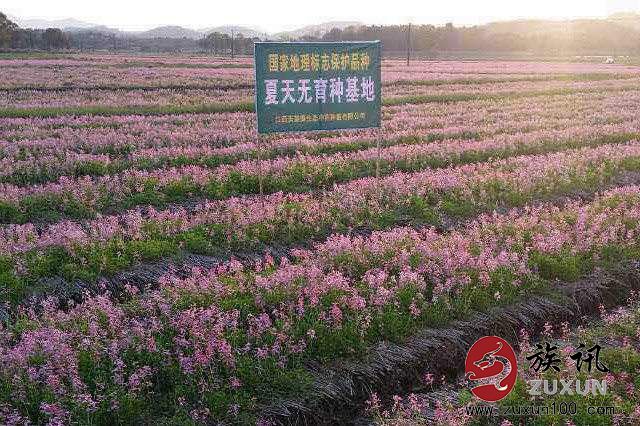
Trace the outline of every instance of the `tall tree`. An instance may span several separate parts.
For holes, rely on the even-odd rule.
[[[67,36],[63,31],[58,28],[47,28],[43,35],[43,41],[44,45],[47,50],[57,50],[69,47],[69,40]]]
[[[6,48],[11,47],[14,36],[20,29],[16,24],[7,18],[7,16],[0,12],[0,47]]]

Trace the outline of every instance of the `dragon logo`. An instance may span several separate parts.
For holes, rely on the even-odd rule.
[[[467,353],[465,365],[465,381],[473,394],[480,399],[486,402],[496,402],[506,397],[512,390],[517,377],[517,365],[515,353],[510,345],[504,339],[494,336],[486,336],[475,342]]]

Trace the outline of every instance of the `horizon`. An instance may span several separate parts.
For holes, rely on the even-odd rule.
[[[289,13],[278,16],[264,4],[254,5],[250,13],[246,13],[247,8],[227,8],[215,10],[215,5],[205,5],[206,11],[202,11],[203,6],[195,4],[192,8],[184,7],[179,10],[169,7],[147,6],[150,2],[139,2],[133,5],[119,0],[115,0],[106,5],[89,4],[75,0],[64,1],[53,4],[46,2],[24,2],[16,0],[5,0],[6,5],[0,11],[19,20],[39,20],[54,21],[71,19],[125,31],[144,31],[163,26],[177,26],[194,30],[224,26],[240,26],[271,34],[293,30],[307,26],[339,21],[353,21],[368,25],[395,25],[411,23],[415,25],[443,25],[450,22],[457,26],[469,26],[516,20],[545,20],[602,19],[616,13],[625,12],[638,13],[640,1],[636,0],[568,1],[558,4],[549,0],[523,4],[499,0],[479,3],[453,0],[444,5],[431,6],[420,9],[411,16],[402,12],[377,16],[377,8],[366,9],[367,4],[363,2],[352,3],[341,8],[325,7],[329,11],[334,10],[335,14],[294,9],[295,2],[280,2],[274,9],[302,12],[294,24]],[[412,1],[401,0],[395,10],[412,9]],[[325,4],[343,6],[339,1],[329,0]],[[466,9],[464,15],[458,12],[462,6]],[[212,19],[202,19],[210,14]],[[193,2],[187,0],[187,5]]]

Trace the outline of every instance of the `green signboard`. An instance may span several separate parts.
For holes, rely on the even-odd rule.
[[[293,43],[275,42],[259,42],[255,44],[256,105],[258,132],[264,133],[380,127],[381,117],[381,43],[377,42],[297,42]]]

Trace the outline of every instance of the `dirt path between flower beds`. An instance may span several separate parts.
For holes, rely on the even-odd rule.
[[[466,320],[453,322],[448,327],[424,330],[402,345],[381,343],[373,347],[366,358],[357,362],[343,362],[331,369],[319,369],[315,371],[316,381],[309,392],[300,398],[282,401],[263,409],[261,416],[278,424],[297,425],[318,425],[353,424],[361,413],[361,409],[372,392],[385,396],[404,393],[420,381],[423,373],[428,371],[438,377],[443,376],[455,377],[463,370],[466,352],[473,342],[486,335],[498,335],[513,343],[518,342],[518,331],[523,328],[527,329],[532,337],[539,335],[546,322],[579,322],[582,317],[597,313],[601,304],[608,308],[622,305],[632,292],[640,290],[640,261],[623,263],[610,272],[596,272],[584,280],[574,283],[558,283],[549,296],[533,296],[513,305],[494,308],[485,313],[476,313]]]

